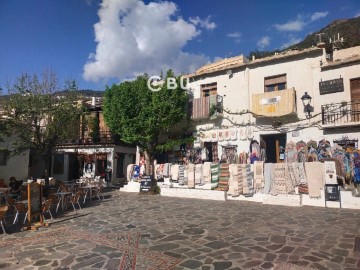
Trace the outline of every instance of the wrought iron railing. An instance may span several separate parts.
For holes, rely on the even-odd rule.
[[[113,144],[117,141],[115,136],[109,131],[99,131],[99,135],[98,137],[90,136],[83,136],[83,138],[67,140],[62,143],[61,145],[84,145],[103,144]]]
[[[335,126],[340,125],[360,123],[360,101],[354,101],[352,102],[346,102],[327,104],[321,106],[322,114],[322,125],[331,125]]]

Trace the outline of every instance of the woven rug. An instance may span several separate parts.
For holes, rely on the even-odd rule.
[[[196,164],[195,167],[195,184],[199,185],[202,184],[203,184],[202,175],[203,167],[202,169],[202,164]]]
[[[324,169],[323,168],[323,163],[319,162],[306,162],[305,165],[305,169],[308,182],[308,186],[309,196],[313,198],[317,198],[321,197],[321,193],[320,191],[323,187],[324,186],[322,173]]]
[[[185,183],[185,174],[184,176],[185,169],[184,165],[179,165],[179,176],[178,181],[180,185],[184,185]]]
[[[274,172],[273,170],[274,164],[272,163],[265,163],[264,166],[264,184],[263,193],[265,194],[269,194],[273,181],[274,176],[273,173]]]
[[[287,162],[289,163],[285,163],[287,167],[288,175],[291,181],[293,186],[297,186],[299,183],[297,182],[298,180],[295,175],[296,171],[297,163],[293,162]]]
[[[295,177],[298,179],[296,180],[299,185],[302,184],[307,184],[307,180],[304,166],[304,163],[297,163],[297,165],[295,169]]]
[[[220,165],[220,170],[219,183],[217,189],[217,190],[226,191],[228,190],[229,186],[230,171],[229,170],[229,164],[225,163],[221,164]]]
[[[250,164],[241,164],[241,169],[242,167],[241,173],[242,171],[241,175],[243,182],[243,193],[245,196],[248,195],[252,195],[254,191],[253,186],[253,171],[252,173]]]
[[[220,168],[219,164],[211,164],[211,177],[212,189],[217,187],[218,186],[219,178],[219,166]]]
[[[203,179],[205,183],[211,183],[211,162],[204,162],[203,167]]]
[[[264,186],[264,162],[262,161],[255,161],[254,164],[254,188],[256,191],[257,192],[261,192]]]
[[[195,186],[195,165],[193,164],[189,164],[188,167],[188,171],[187,169],[188,175],[188,187],[190,188],[194,188]]]
[[[234,197],[235,191],[235,187],[237,184],[237,176],[238,172],[237,168],[237,164],[230,164],[229,169],[230,174],[229,181],[229,188],[227,194],[229,195],[233,195]],[[235,182],[236,180],[236,184]],[[236,189],[238,189],[237,187]]]
[[[286,172],[286,167],[284,163],[275,163],[274,166],[273,171],[274,169],[274,178],[273,185],[271,190],[271,194],[274,195],[283,194],[287,194]]]
[[[179,165],[175,164],[171,166],[171,178],[174,182],[178,182],[179,176]]]

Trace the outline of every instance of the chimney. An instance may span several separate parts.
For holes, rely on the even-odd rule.
[[[92,97],[92,101],[91,104],[94,108],[96,105],[96,98],[94,97]]]

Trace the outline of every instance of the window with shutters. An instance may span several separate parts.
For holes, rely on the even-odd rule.
[[[286,74],[283,74],[279,75],[267,77],[264,78],[264,92],[268,92],[279,91],[287,89],[287,87]]]
[[[351,79],[350,81],[351,97],[351,101],[360,101],[360,78],[355,78],[357,79]]]
[[[207,97],[212,95],[216,95],[217,93],[217,82],[213,82],[215,83],[202,84],[201,87],[201,96],[203,97]]]

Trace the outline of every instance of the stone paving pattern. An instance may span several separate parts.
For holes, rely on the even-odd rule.
[[[267,205],[248,202],[186,199],[126,193],[111,190],[104,201],[94,201],[78,212],[71,211],[53,220],[50,227],[43,227],[36,231],[28,231],[13,233],[8,235],[0,234],[0,268],[5,269],[150,269],[154,270],[169,269],[200,269],[204,270],[237,269],[273,269],[277,270],[300,269],[360,269],[360,252],[354,250],[355,237],[360,235],[360,223],[359,210],[336,209],[309,207],[291,207]]]

